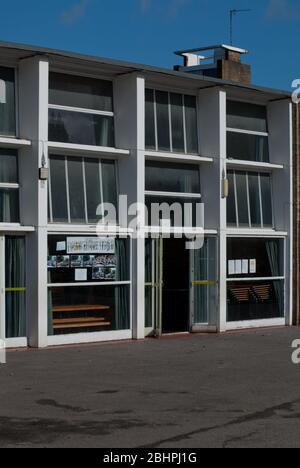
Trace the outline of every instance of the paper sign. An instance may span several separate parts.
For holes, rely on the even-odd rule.
[[[68,237],[67,240],[67,253],[76,254],[93,254],[97,253],[104,254],[115,254],[115,238],[109,237]]]
[[[235,274],[240,275],[242,274],[242,260],[235,260]]]
[[[87,269],[76,269],[75,272],[75,281],[87,281]]]
[[[256,259],[250,259],[249,264],[250,262],[250,274],[256,274]]]
[[[228,263],[228,274],[230,275],[234,275],[235,273],[235,261],[233,260],[229,260]]]
[[[248,275],[249,273],[249,261],[247,260],[242,260],[242,274],[244,274]]]
[[[57,242],[56,247],[56,251],[65,251],[66,249],[66,242],[62,241],[64,242]]]

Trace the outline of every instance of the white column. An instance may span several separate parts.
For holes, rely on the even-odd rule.
[[[116,146],[122,148],[131,150],[129,159],[119,161],[119,180],[120,194],[128,194],[128,205],[136,203],[144,204],[145,176],[145,84],[144,78],[135,73],[120,76],[116,79],[114,88],[116,133]],[[143,339],[145,335],[145,244],[142,234],[145,222],[144,217],[144,211],[140,215],[138,224],[135,228],[135,238],[132,243],[132,285],[133,295],[132,299],[133,335],[134,339]],[[129,221],[132,221],[132,217],[129,217]]]
[[[20,170],[21,200],[21,220],[22,224],[35,226],[35,232],[27,236],[26,267],[27,299],[26,303],[28,322],[28,331],[29,345],[33,347],[42,347],[47,346],[47,329],[48,325],[47,312],[47,182],[39,180],[39,168],[42,167],[43,160],[48,164],[47,144],[48,134],[48,83],[49,67],[47,59],[40,56],[22,60],[19,65],[19,119],[20,137],[32,140],[32,147],[20,150],[19,164]]]
[[[227,256],[226,223],[226,199],[222,198],[223,187],[222,186],[222,180],[226,175],[226,92],[219,88],[200,90],[198,94],[199,128],[200,155],[214,158],[214,163],[201,166],[201,188],[203,195],[203,200],[205,207],[205,229],[213,229],[218,231],[218,269],[219,273],[218,277],[219,285],[217,328],[220,332],[226,330],[227,298],[227,292],[226,281],[227,273],[226,262]]]
[[[290,100],[280,100],[269,103],[268,108],[268,116],[270,156],[270,162],[276,164],[283,164],[285,169],[273,171],[272,178],[274,216],[275,230],[282,231],[289,233],[286,243],[285,258],[285,275],[286,279],[285,302],[286,321],[287,325],[292,325],[293,299],[292,301],[293,278],[293,244],[292,240],[293,232],[293,148],[292,125],[292,104]]]

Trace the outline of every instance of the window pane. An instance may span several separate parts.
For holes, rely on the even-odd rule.
[[[170,133],[169,120],[168,97],[168,92],[156,91],[156,98],[157,120],[158,146],[158,149],[164,151],[170,151]]]
[[[188,217],[191,207],[191,213],[192,217],[190,223],[186,223],[186,227],[204,227],[200,225],[202,220],[201,216],[201,209],[197,207],[200,206],[199,200],[184,198],[175,198],[152,196],[146,196],[146,205],[148,212],[148,225],[158,226],[161,224],[161,220],[165,220],[170,221],[171,226],[180,227],[184,227],[185,213]],[[197,212],[199,214],[197,220]],[[196,225],[198,220],[198,226]]]
[[[237,194],[238,214],[239,226],[242,226],[249,227],[248,204],[247,195],[247,191],[246,174],[241,172],[236,172],[236,186]]]
[[[116,213],[116,219],[111,219],[110,222],[117,222],[118,216],[118,209],[117,192],[116,169],[114,161],[102,160],[102,170],[103,192],[103,201],[106,203],[111,203],[115,207]]]
[[[114,119],[112,117],[74,112],[49,109],[49,141],[53,141],[78,144],[110,147],[114,147]]]
[[[260,174],[261,188],[262,203],[263,217],[263,223],[264,227],[273,227],[273,214],[272,205],[271,186],[271,182],[270,175],[268,174]]]
[[[248,173],[249,195],[250,205],[251,223],[252,227],[261,227],[262,224],[261,219],[260,195],[259,188],[259,173]]]
[[[5,302],[6,330],[6,338],[26,337],[26,289],[25,266],[25,237],[13,237],[7,236],[5,239],[5,289],[6,287]]]
[[[238,133],[232,132],[227,132],[227,158],[231,158],[236,159],[253,161],[260,162],[269,162],[269,154],[268,137],[260,136],[249,134]]]
[[[196,96],[188,96],[184,96],[185,110],[186,137],[187,153],[190,154],[198,154],[198,138],[197,119]]]
[[[85,160],[86,190],[87,200],[88,219],[89,223],[97,223],[99,220],[99,216],[96,216],[97,208],[101,202],[100,183],[100,170],[99,159],[87,158]]]
[[[65,162],[65,158],[62,156],[51,156],[50,161],[51,188],[52,209],[53,219],[54,222],[68,222],[67,196],[66,185]]]
[[[68,170],[69,194],[71,222],[77,222],[81,223],[85,222],[85,207],[84,194],[83,175],[83,171],[82,158],[67,158]]]
[[[167,164],[148,161],[146,164],[146,191],[164,191],[169,192],[192,193],[200,193],[199,169],[197,165],[177,164]]]
[[[18,177],[17,156],[17,152],[14,150],[4,149],[0,149],[0,183],[18,183]]]
[[[172,133],[172,143],[174,152],[184,152],[185,148],[184,141],[184,133],[183,110],[183,95],[171,93],[170,96],[171,107]]]
[[[229,183],[229,195],[227,199],[227,224],[232,225],[236,226],[237,225],[236,212],[235,191],[234,186],[234,173],[232,172],[228,172],[228,175],[227,175]]]
[[[5,223],[19,223],[19,189],[0,189],[0,222]]]
[[[227,101],[227,125],[229,128],[233,128],[252,131],[263,132],[268,132],[267,123],[267,110],[265,106],[255,105],[256,104],[245,103],[234,101]]]
[[[16,134],[15,105],[15,76],[14,69],[2,67],[0,67],[0,134],[7,136],[15,136]]]
[[[105,111],[113,111],[113,87],[112,82],[85,77],[66,75],[59,73],[50,73],[49,94],[49,100],[50,104]]]
[[[151,149],[156,150],[155,133],[155,124],[154,101],[154,91],[146,88],[145,95],[145,144],[147,149]]]

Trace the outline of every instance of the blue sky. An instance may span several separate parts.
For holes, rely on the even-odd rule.
[[[2,0],[0,20],[0,39],[5,40],[38,45],[166,67],[172,67],[180,60],[172,54],[174,50],[229,42],[229,9],[252,8],[251,12],[241,14],[235,21],[234,44],[248,49],[252,52],[246,61],[252,65],[253,83],[290,90],[292,80],[300,77],[300,50],[298,46],[300,26],[300,0],[62,0],[14,0],[6,1]]]

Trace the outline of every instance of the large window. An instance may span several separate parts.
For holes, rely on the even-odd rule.
[[[48,304],[48,331],[49,335],[96,332],[101,331],[126,330],[130,329],[130,280],[129,243],[128,239],[118,239],[107,237],[88,237],[56,236],[49,236],[48,247],[48,281],[49,285]]]
[[[227,101],[227,159],[233,159],[246,160],[260,162],[269,162],[268,126],[267,123],[267,108],[263,106],[233,101]]]
[[[262,239],[256,238],[250,239],[230,238],[227,242],[227,256],[228,260],[227,271],[227,319],[229,322],[249,320],[254,320],[284,317],[284,239]]]
[[[117,220],[117,212],[118,208],[117,199],[117,180],[115,162],[110,160],[100,160],[96,158],[71,157],[67,156],[56,156],[52,155],[50,159],[49,207],[49,216],[50,222],[58,223],[96,224],[104,214],[107,220],[113,223]],[[98,207],[103,203],[110,203],[115,207],[116,213],[115,219],[108,219],[108,213],[100,212]]]
[[[5,241],[5,307],[6,337],[11,338],[26,337],[26,291],[25,268],[25,237],[18,237],[6,236]]]
[[[146,164],[146,204],[148,211],[148,225],[159,225],[160,221],[166,219],[171,222],[171,226],[183,226],[185,220],[187,224],[188,211],[191,210],[191,225],[196,226],[197,206],[197,202],[201,202],[200,183],[200,175],[199,166],[186,164],[170,164],[148,161]],[[156,215],[159,207],[161,209],[157,217]],[[176,204],[179,210],[176,210]]]
[[[150,150],[194,154],[198,153],[197,109],[195,96],[172,93],[150,89],[146,89],[145,102],[146,119],[145,123],[146,131],[146,148]]]
[[[109,147],[114,147],[114,125],[113,102],[113,87],[112,82],[83,77],[68,75],[57,73],[50,73],[49,96],[49,140],[68,143],[80,144]]]
[[[227,200],[227,224],[230,226],[245,228],[273,228],[272,194],[271,185],[271,177],[269,173],[264,173],[237,171],[228,171],[229,189],[229,196]]]
[[[0,149],[0,223],[19,223],[19,193],[18,170],[17,152],[14,150],[4,149]]]
[[[16,126],[15,103],[15,74],[14,69],[8,68],[0,67],[0,135],[5,136],[16,136]]]

